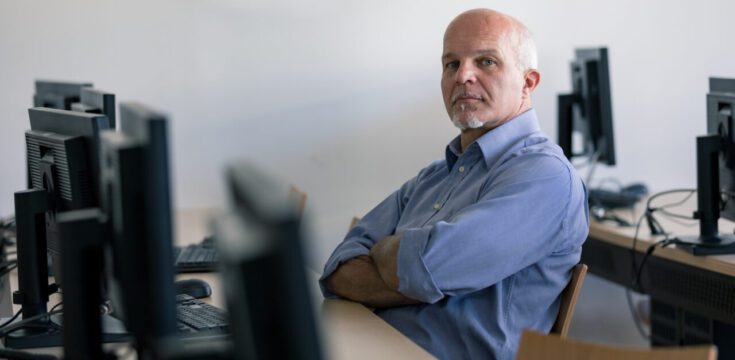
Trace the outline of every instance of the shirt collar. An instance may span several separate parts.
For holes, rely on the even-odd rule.
[[[531,108],[512,119],[492,130],[487,132],[479,138],[466,149],[466,153],[473,151],[473,148],[478,147],[481,152],[486,164],[489,169],[507,150],[507,149],[520,140],[535,132],[540,132],[540,126],[539,126],[535,109]],[[456,136],[447,146],[445,151],[447,166],[450,171],[454,164],[462,154],[461,151],[460,136]]]

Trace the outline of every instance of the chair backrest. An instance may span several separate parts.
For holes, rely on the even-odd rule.
[[[712,345],[705,345],[681,347],[635,348],[618,347],[592,343],[560,337],[556,334],[543,334],[527,330],[523,333],[515,360],[616,360],[620,359],[633,360],[715,360],[717,356],[717,348]]]
[[[360,220],[360,217],[354,216],[356,217],[353,217],[349,226],[349,228],[348,230],[353,228]]]
[[[298,188],[292,185],[291,184],[289,191],[289,195],[298,205],[299,212],[299,216],[302,217],[305,209],[307,198],[307,193],[303,192]]]
[[[562,293],[560,309],[556,320],[551,330],[551,334],[556,334],[563,338],[567,336],[573,315],[577,300],[579,296],[588,269],[587,265],[579,263],[573,268],[572,277],[570,281]]]

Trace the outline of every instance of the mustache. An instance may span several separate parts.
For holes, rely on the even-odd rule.
[[[458,99],[463,98],[467,98],[480,100],[484,100],[484,98],[479,94],[477,94],[463,90],[457,92],[452,95],[451,100],[452,104],[454,104]]]

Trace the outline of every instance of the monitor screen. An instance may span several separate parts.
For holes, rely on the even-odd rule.
[[[594,161],[612,165],[616,163],[614,143],[609,69],[607,48],[581,48],[575,50],[575,58],[571,63],[572,93],[559,95],[558,102],[558,136],[559,144],[568,158],[576,156],[590,156]]]
[[[135,103],[121,103],[120,108],[120,132],[107,131],[103,134],[101,150],[102,167],[103,211],[107,216],[111,231],[111,237],[107,252],[107,293],[115,308],[113,315],[124,321],[128,329],[134,336],[139,354],[153,347],[153,343],[176,333],[176,319],[173,280],[172,237],[169,180],[167,122],[165,116],[145,106]]]
[[[710,91],[707,95],[707,134],[717,134],[721,141],[722,147],[718,155],[719,188],[728,201],[724,201],[720,216],[735,222],[735,126],[733,122],[735,107],[735,79],[709,78]]]
[[[99,166],[98,148],[100,132],[110,128],[106,116],[98,114],[87,114],[70,111],[44,108],[31,108],[29,112],[31,130],[26,132],[27,165],[32,188],[46,190],[52,195],[53,203],[51,211],[47,212],[47,244],[49,252],[57,255],[60,250],[57,241],[58,237],[54,219],[57,212],[93,207],[99,204],[98,172]]]
[[[677,247],[696,255],[735,254],[735,236],[730,233],[719,233],[718,221],[720,217],[735,221],[735,148],[735,128],[733,112],[735,108],[735,79],[710,78],[707,98],[707,135],[697,136],[697,210],[695,214],[699,222],[699,236],[677,237]]]
[[[29,189],[15,193],[15,211],[17,227],[18,287],[19,296],[14,296],[14,301],[22,307],[24,320],[47,312],[49,288],[48,280],[47,251],[52,256],[53,272],[58,285],[63,283],[60,257],[61,251],[57,215],[67,211],[95,207],[98,200],[96,171],[98,167],[97,140],[101,131],[110,128],[105,115],[82,113],[44,108],[29,109],[31,129],[26,132],[27,164],[29,171]],[[16,332],[6,338],[6,347],[26,347],[58,345],[59,339],[54,337],[28,336],[33,330],[28,333]]]
[[[69,82],[42,80],[35,80],[35,93],[33,97],[33,107],[45,107],[66,110],[71,110],[72,103],[79,102],[81,95],[81,89],[85,87],[92,87],[92,82]]]
[[[254,165],[240,163],[227,169],[227,177],[233,208],[231,213],[216,219],[214,237],[218,247],[223,281],[230,318],[235,359],[322,359],[322,352],[314,317],[304,260],[299,205],[289,194],[289,189]]]

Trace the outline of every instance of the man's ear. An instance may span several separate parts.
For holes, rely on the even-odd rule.
[[[526,98],[530,97],[530,94],[533,92],[540,82],[541,76],[539,71],[535,69],[531,69],[526,71],[524,78],[523,97]]]

